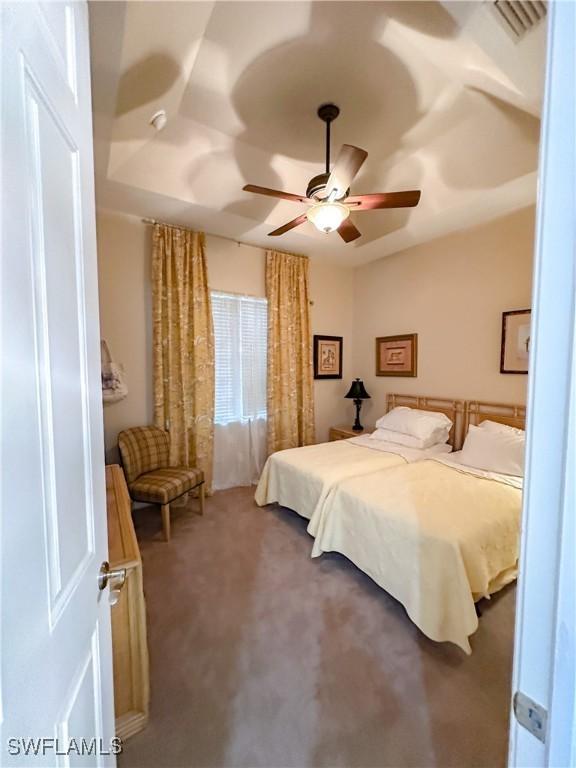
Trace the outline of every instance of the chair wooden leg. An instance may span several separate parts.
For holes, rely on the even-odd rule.
[[[201,483],[199,487],[199,510],[201,515],[205,514],[204,513],[205,493],[205,488],[204,483]]]
[[[161,505],[161,509],[163,529],[165,541],[170,541],[170,508],[169,503],[165,505]]]

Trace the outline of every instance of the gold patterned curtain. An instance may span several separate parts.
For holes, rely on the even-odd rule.
[[[154,379],[154,418],[156,425],[170,432],[170,462],[172,466],[194,466],[204,471],[207,491],[211,491],[213,454],[214,408],[214,350],[211,306],[205,257],[204,234],[178,228],[155,224],[153,232],[152,282],[153,286],[153,357]]]
[[[268,303],[267,406],[267,433],[268,453],[314,443],[314,416],[311,331],[308,280],[308,258],[274,251],[266,251],[266,288]]]

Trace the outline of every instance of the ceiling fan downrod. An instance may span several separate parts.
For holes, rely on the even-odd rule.
[[[340,113],[339,107],[331,103],[327,103],[320,106],[317,111],[319,118],[326,123],[326,150],[325,171],[326,175],[330,173],[330,157],[331,135],[331,122],[337,118]]]
[[[340,113],[339,107],[331,103],[327,103],[320,106],[317,111],[317,115],[322,121],[326,123],[326,139],[325,162],[325,171],[311,179],[308,185],[306,195],[311,199],[321,199],[323,190],[325,189],[330,173],[331,135],[331,122],[337,118]]]

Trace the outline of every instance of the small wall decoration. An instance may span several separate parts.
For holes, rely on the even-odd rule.
[[[376,376],[394,376],[417,377],[417,334],[405,334],[393,336],[376,338]]]
[[[343,337],[335,336],[314,335],[313,346],[314,372],[314,379],[342,379],[342,361]]]
[[[531,313],[530,309],[507,311],[502,314],[502,326],[500,372],[506,374],[527,374],[530,348],[530,335]]]

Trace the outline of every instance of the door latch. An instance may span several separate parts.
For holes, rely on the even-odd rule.
[[[513,701],[513,709],[517,722],[543,743],[546,741],[547,721],[548,714],[545,708],[520,691],[518,691],[514,694]]]

